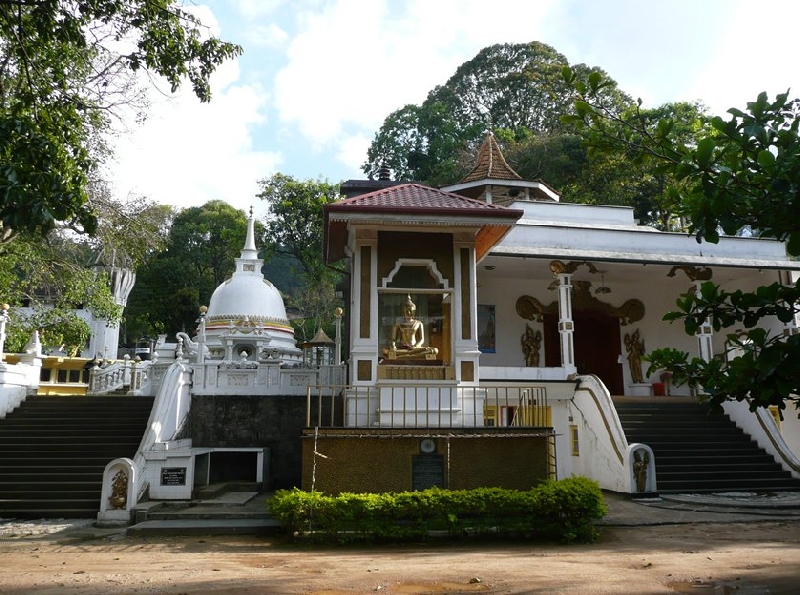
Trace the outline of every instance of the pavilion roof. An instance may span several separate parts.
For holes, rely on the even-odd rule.
[[[493,180],[522,180],[522,177],[507,163],[496,139],[492,132],[488,132],[485,137],[478,151],[474,168],[460,183],[464,183],[490,179]]]
[[[492,204],[415,183],[409,183],[389,187],[333,203],[324,206],[326,260],[332,263],[343,257],[349,223],[357,220],[374,225],[399,223],[408,226],[429,225],[468,225],[479,228],[475,244],[479,259],[508,232],[522,215],[522,211]]]

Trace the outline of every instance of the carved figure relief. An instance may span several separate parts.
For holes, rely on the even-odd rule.
[[[111,483],[111,492],[108,498],[108,501],[111,507],[115,509],[125,508],[127,501],[128,479],[127,473],[121,469],[114,476]]]
[[[559,260],[550,261],[550,269],[553,274],[573,274],[579,266],[586,266],[591,273],[596,274],[600,272],[593,263],[580,261],[570,261],[566,263]]]
[[[578,310],[588,310],[592,309],[620,319],[620,325],[624,326],[642,319],[645,313],[644,303],[637,299],[626,300],[621,306],[615,307],[596,298],[591,292],[591,283],[586,281],[574,281],[573,286],[573,309]],[[523,295],[516,301],[516,311],[523,319],[542,322],[545,314],[558,315],[558,302],[554,301],[547,305],[542,304],[537,298],[527,295]]]
[[[540,350],[542,338],[541,331],[537,330],[535,331],[526,323],[525,331],[521,337],[521,343],[522,349],[525,359],[525,365],[528,367],[539,367],[540,357]]]
[[[643,449],[640,449],[633,452],[634,456],[633,469],[637,492],[645,492],[647,489],[647,478],[649,463],[649,452]]]
[[[691,281],[704,280],[711,280],[713,272],[709,267],[699,267],[683,265],[677,265],[672,267],[670,271],[667,275],[669,277],[674,277],[677,270],[682,270]]]
[[[634,333],[630,334],[626,333],[624,339],[625,346],[627,353],[627,358],[629,363],[631,378],[633,383],[641,383],[644,381],[642,371],[642,357],[645,352],[644,342],[640,335],[638,328]]]

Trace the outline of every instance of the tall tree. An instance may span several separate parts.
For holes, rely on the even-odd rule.
[[[95,254],[85,246],[63,232],[53,231],[45,238],[22,233],[15,241],[0,249],[0,294],[11,306],[12,321],[8,328],[9,338],[6,347],[9,352],[21,351],[34,330],[38,330],[45,348],[62,346],[67,353],[78,353],[89,339],[90,326],[73,311],[77,308],[85,308],[99,318],[105,318],[112,322],[119,322],[120,310],[111,293],[106,275],[93,268]],[[31,311],[25,315],[14,311],[17,306],[29,307]]]
[[[130,295],[125,315],[125,326],[128,339],[133,341],[140,336],[150,336],[163,333],[190,332],[194,330],[200,306],[208,304],[214,290],[233,273],[236,259],[240,254],[246,238],[247,220],[245,213],[222,201],[215,200],[198,207],[192,207],[179,212],[172,221],[164,251],[156,253],[137,269],[137,282]]]
[[[13,307],[22,306],[31,307],[32,313],[25,315],[14,313],[8,350],[21,350],[33,330],[39,330],[46,346],[64,345],[67,351],[79,351],[89,338],[90,328],[73,310],[79,307],[87,309],[96,316],[114,322],[119,322],[120,309],[110,291],[105,267],[112,266],[134,269],[150,254],[163,248],[165,219],[170,208],[154,204],[139,196],[123,202],[114,200],[102,187],[93,184],[89,190],[93,204],[102,206],[96,236],[91,237],[66,230],[53,230],[45,237],[22,232],[13,242],[0,246],[0,296]]]
[[[27,0],[0,0],[0,242],[7,242],[20,232],[46,234],[58,224],[68,224],[79,230],[93,232],[98,217],[88,201],[87,187],[107,149],[101,138],[117,105],[128,103],[135,88],[131,73],[143,69],[165,78],[174,92],[186,78],[201,101],[210,100],[209,76],[220,63],[240,53],[242,48],[207,35],[200,22],[173,0],[49,0],[41,3]]]
[[[506,138],[506,157],[524,179],[542,179],[561,192],[563,201],[586,204],[624,205],[633,207],[635,216],[642,224],[651,225],[663,230],[682,230],[685,222],[675,214],[674,198],[666,193],[666,189],[679,183],[671,173],[659,169],[652,163],[637,159],[633,152],[601,152],[586,146],[582,128],[572,131],[567,118],[566,131],[544,135],[533,135],[517,140]],[[637,105],[620,110],[615,106],[614,111],[622,119],[636,118],[644,129],[655,130],[659,121],[668,118],[673,120],[675,137],[688,144],[704,129],[708,128],[709,116],[701,103],[678,102],[665,104],[655,109],[644,109]]]
[[[418,180],[435,186],[455,182],[471,169],[474,152],[488,129],[505,129],[517,140],[540,134],[550,134],[562,131],[560,116],[571,111],[571,94],[561,75],[561,68],[569,63],[564,56],[546,44],[533,42],[525,44],[498,44],[483,49],[471,60],[461,65],[446,83],[432,90],[421,106],[407,105],[387,117],[368,150],[367,162],[363,168],[366,174],[376,175],[383,164],[388,165],[400,181]],[[631,100],[613,85],[603,89],[607,99],[622,108]],[[583,65],[575,65],[575,69],[581,72],[603,72]]]
[[[663,118],[654,128],[643,125],[641,119],[621,117],[609,111],[597,95],[606,81],[600,76],[580,77],[565,69],[565,79],[577,90],[576,115],[569,120],[584,127],[596,151],[632,153],[637,160],[653,162],[658,170],[669,173],[681,182],[668,190],[674,198],[678,214],[689,222],[689,232],[700,242],[718,243],[721,234],[734,235],[746,228],[757,236],[784,241],[789,255],[800,256],[800,99],[790,99],[787,91],[770,100],[764,92],[744,110],[730,108],[728,118],[714,117],[693,141],[687,144],[676,131],[675,119]],[[708,320],[716,332],[725,331],[731,344],[742,353],[727,361],[704,361],[674,349],[657,350],[648,357],[652,367],[672,370],[676,379],[702,389],[716,407],[727,400],[748,400],[752,409],[774,405],[783,410],[788,402],[800,407],[800,334],[769,334],[759,325],[763,319],[773,317],[786,324],[795,323],[800,309],[800,283],[763,286],[751,292],[726,290],[706,281],[698,293],[690,293],[679,298],[677,311],[665,315],[667,320],[682,320],[687,334],[693,334]]]
[[[336,296],[336,287],[344,271],[328,269],[323,262],[323,206],[339,198],[339,186],[325,182],[309,180],[299,181],[288,175],[279,173],[260,181],[261,190],[257,196],[268,203],[264,240],[267,256],[276,255],[287,258],[286,264],[296,263],[299,268],[296,275],[299,284],[291,288],[280,288],[290,292],[288,306],[298,309],[302,314],[301,319],[294,324],[302,339],[309,340],[318,328],[329,327],[334,318],[333,311],[342,302]]]

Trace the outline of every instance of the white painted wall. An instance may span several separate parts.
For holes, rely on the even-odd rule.
[[[792,451],[800,456],[800,418],[798,418],[800,411],[789,405],[784,412],[784,419],[779,423],[780,432],[788,446]]]
[[[794,477],[800,478],[800,459],[784,438],[790,434],[786,432],[780,432],[771,413],[761,407],[752,413],[747,402],[730,401],[723,404],[723,409],[728,416],[765,451],[772,456],[786,470],[791,472]],[[796,441],[796,435],[791,438]]]
[[[604,302],[618,308],[628,299],[635,297],[645,303],[645,314],[642,320],[620,327],[620,345],[608,347],[615,349],[622,358],[623,379],[626,386],[631,383],[623,336],[638,329],[645,343],[646,352],[666,347],[679,349],[698,356],[697,338],[686,334],[681,321],[671,323],[663,321],[663,316],[676,308],[675,304],[680,295],[691,288],[692,284],[681,272],[674,278],[667,278],[668,266],[641,266],[641,279],[633,281],[613,281],[612,293],[597,296]],[[497,277],[496,272],[478,271],[478,304],[494,305],[496,309],[496,353],[481,353],[480,368],[525,367],[520,341],[527,323],[532,329],[544,331],[540,322],[524,320],[516,311],[516,301],[523,295],[533,296],[546,306],[557,299],[556,290],[549,290],[548,286],[552,278],[525,278]],[[777,271],[752,271],[749,277],[738,280],[735,286],[730,282],[722,282],[722,289],[740,288],[746,290],[777,281]],[[726,352],[726,335],[731,329],[723,329],[713,337],[714,353],[720,355]],[[772,333],[782,333],[783,326],[776,318],[765,322]],[[674,387],[670,390],[673,395],[689,396],[690,392],[688,386]],[[660,382],[658,371],[654,371],[646,380],[652,382]],[[546,354],[543,340],[539,360],[543,367]],[[595,286],[600,283],[599,279],[593,279]],[[643,372],[648,371],[645,363]]]

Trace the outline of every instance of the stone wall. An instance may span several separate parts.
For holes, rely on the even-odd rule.
[[[328,493],[349,492],[382,492],[421,489],[435,485],[451,489],[471,489],[481,487],[497,487],[526,490],[547,478],[550,467],[549,447],[551,438],[541,430],[509,434],[503,431],[486,431],[448,430],[449,437],[440,437],[422,430],[365,430],[358,432],[351,430],[321,430],[315,435],[314,430],[307,430],[303,438],[303,489]]]
[[[270,490],[300,486],[301,479],[301,435],[306,419],[306,396],[240,396],[218,395],[193,395],[188,425],[184,434],[192,438],[192,447],[207,448],[270,448],[270,463],[264,488]]]

